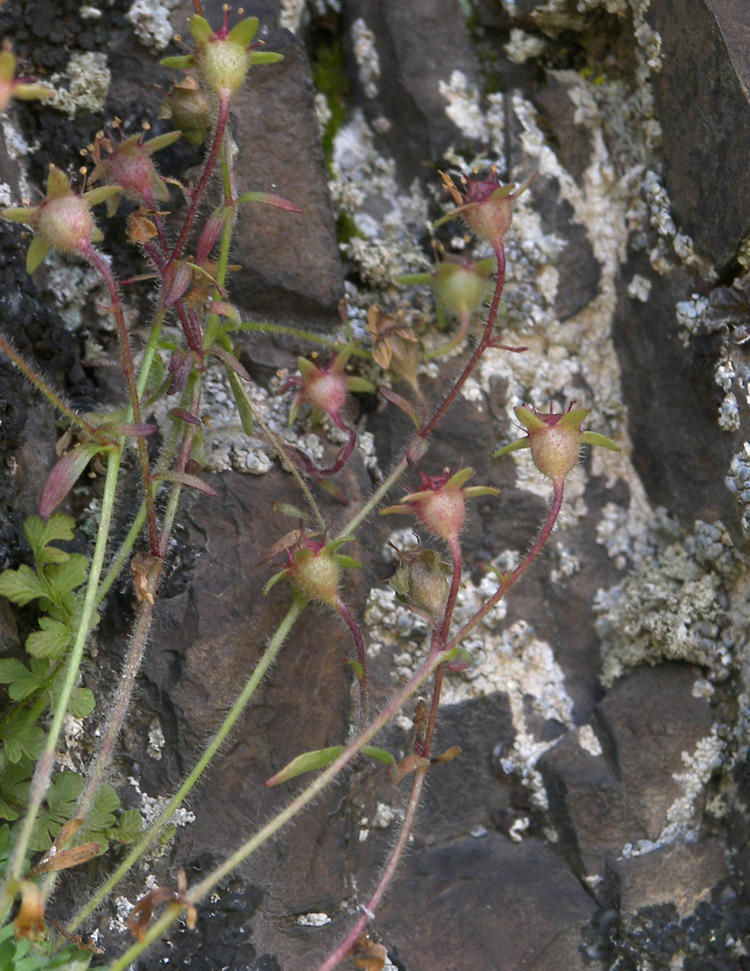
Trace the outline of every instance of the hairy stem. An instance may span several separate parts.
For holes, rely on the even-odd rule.
[[[102,500],[100,521],[78,628],[68,661],[66,675],[57,699],[53,717],[46,740],[44,749],[38,761],[31,784],[26,815],[8,864],[7,877],[0,895],[0,924],[6,919],[14,895],[9,890],[8,883],[21,878],[28,847],[42,802],[46,794],[55,762],[55,754],[73,689],[77,684],[84,647],[94,618],[97,592],[106,550],[114,505],[116,487],[120,466],[121,452],[118,448],[108,453],[106,480]]]
[[[85,255],[102,277],[110,294],[111,308],[115,318],[118,334],[133,420],[138,424],[142,424],[142,418],[136,373],[118,285],[109,267],[92,246],[88,245],[85,251]],[[143,436],[138,436],[137,445],[146,505],[150,544],[152,555],[156,555],[158,544],[158,530],[146,441]]]
[[[306,602],[301,598],[296,598],[274,634],[265,651],[225,719],[196,764],[161,814],[152,824],[114,872],[98,890],[69,924],[67,930],[72,933],[92,914],[108,895],[156,840],[184,801],[210,763],[232,730],[253,696],[260,682],[274,661],[300,615],[305,610]]]
[[[456,399],[461,389],[474,370],[480,359],[492,342],[495,323],[505,280],[505,254],[503,244],[499,242],[495,248],[497,259],[497,277],[495,289],[483,335],[474,352],[464,368],[460,376],[436,410],[426,426],[419,433],[422,438],[428,438],[445,413]]]
[[[97,441],[104,445],[114,445],[113,441],[100,430],[95,428],[87,422],[63,401],[42,377],[38,375],[23,359],[10,342],[0,335],[0,349],[7,355],[30,382],[49,400],[52,405],[72,422]]]

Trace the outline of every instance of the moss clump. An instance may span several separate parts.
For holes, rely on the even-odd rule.
[[[346,113],[346,104],[351,88],[350,80],[346,71],[343,47],[339,39],[315,47],[313,63],[313,77],[316,90],[326,96],[330,115],[322,136],[322,141],[326,162],[330,171],[335,136],[343,124]]]

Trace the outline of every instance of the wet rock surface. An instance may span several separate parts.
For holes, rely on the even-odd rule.
[[[507,569],[529,548],[549,497],[521,458],[492,462],[491,451],[514,437],[512,404],[593,405],[592,426],[619,438],[624,456],[586,456],[568,488],[568,506],[545,556],[472,645],[475,669],[448,680],[436,751],[459,745],[455,761],[433,767],[413,843],[372,929],[399,971],[471,969],[494,971],[730,969],[747,967],[749,942],[747,782],[747,538],[750,533],[750,450],[747,437],[750,306],[743,242],[749,230],[746,15],[739,0],[653,0],[646,21],[637,3],[619,16],[543,2],[480,3],[476,23],[466,25],[460,3],[357,3],[308,10],[290,34],[274,4],[246,3],[269,49],[283,51],[286,60],[254,78],[232,110],[242,191],[274,192],[304,206],[304,217],[259,206],[241,223],[232,257],[244,267],[230,284],[245,313],[330,331],[337,325],[336,304],[345,291],[354,317],[375,298],[390,310],[421,300],[396,287],[389,269],[426,258],[425,223],[445,211],[425,172],[494,162],[507,178],[538,170],[508,239],[507,341],[530,346],[526,355],[498,354],[449,413],[428,457],[430,471],[470,464],[478,482],[501,486],[500,499],[476,503],[463,536],[466,565],[461,603],[470,602],[485,577],[479,562]],[[263,475],[241,473],[236,458],[210,477],[219,497],[189,498],[182,512],[138,696],[117,760],[128,807],[168,794],[200,753],[289,605],[282,585],[261,597],[272,568],[260,562],[288,525],[271,511],[274,499],[299,505],[298,488],[277,465]],[[141,967],[310,971],[339,941],[366,899],[396,837],[409,782],[394,787],[381,769],[360,764],[225,882],[200,911],[195,932],[177,931]],[[307,613],[189,807],[195,816],[152,872],[169,881],[180,866],[195,883],[302,787],[266,790],[262,783],[301,750],[341,743],[356,716],[347,630],[333,615]],[[113,349],[91,289],[77,325],[66,327],[52,304],[62,299],[56,277],[27,280],[19,229],[0,226],[3,330],[83,408],[120,393],[112,370],[83,368],[95,340]],[[0,445],[7,474],[0,477],[0,565],[17,564],[21,555],[20,525],[52,462],[55,434],[27,387],[0,363]],[[108,108],[135,128],[156,118],[159,97],[143,82],[170,83],[153,50],[138,42],[117,3],[91,35],[111,45],[113,79]],[[426,633],[392,599],[377,610],[369,600],[373,700],[380,706],[413,669]],[[367,158],[347,176],[345,151],[326,159],[320,139],[310,61],[331,37],[340,42],[351,86],[341,143]],[[339,483],[354,508],[399,455],[408,422],[392,408],[361,402],[361,430],[374,433],[374,466],[356,458]],[[43,147],[26,160],[38,178],[48,160],[66,157],[108,119],[89,112],[69,121],[33,104],[21,124]],[[350,549],[364,567],[347,578],[346,600],[361,611],[392,568],[385,542],[403,523],[381,518]],[[129,621],[131,590],[124,583],[103,621],[90,682],[111,683]],[[291,341],[269,349],[253,337],[245,350],[253,375],[278,398],[273,371],[293,361]],[[33,23],[2,10],[0,24],[43,71],[54,37],[32,46]],[[62,43],[87,49],[90,37],[76,10],[50,1],[33,5],[64,19]],[[411,750],[410,708],[404,725],[391,727],[383,743],[401,757]],[[458,361],[422,377],[425,396],[436,402]],[[18,623],[1,613],[3,651],[18,649]],[[69,510],[81,514],[101,484],[94,480],[73,496]],[[333,531],[346,520],[344,508],[322,497]],[[176,148],[168,165],[193,166],[199,155]],[[123,941],[102,917],[104,943],[115,952]],[[453,227],[440,238],[461,253],[468,244]],[[335,233],[345,211],[359,248]],[[125,888],[132,902],[145,890],[141,872]],[[193,6],[182,3],[172,15],[180,32]],[[405,201],[415,178],[424,198],[410,209]],[[4,162],[0,171],[16,193],[17,170]],[[205,3],[206,15],[217,24],[221,3]],[[156,725],[164,738],[157,752],[149,740]]]

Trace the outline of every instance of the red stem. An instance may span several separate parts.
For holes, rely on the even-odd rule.
[[[181,256],[186,244],[202,198],[218,159],[227,124],[229,112],[230,96],[227,91],[222,91],[219,95],[219,105],[216,129],[213,143],[202,175],[197,187],[193,192],[187,214],[179,236],[171,257],[171,262],[178,260]]]
[[[344,602],[339,598],[336,606],[339,613],[349,628],[356,646],[358,661],[362,669],[362,675],[359,679],[361,716],[362,723],[366,724],[369,718],[366,647],[359,627],[355,619]]]
[[[134,422],[142,425],[142,416],[134,363],[121,300],[117,283],[108,265],[91,245],[87,244],[81,251],[103,278],[110,294],[111,308],[115,318],[121,349],[123,365]],[[158,530],[147,447],[144,437],[138,435],[137,444],[146,504],[151,555],[158,556]]]
[[[466,381],[470,376],[482,356],[493,341],[493,331],[499,306],[505,279],[505,255],[503,242],[497,244],[495,250],[497,258],[497,279],[494,293],[485,329],[479,343],[458,379],[436,410],[426,426],[418,432],[422,438],[427,439],[457,396]]]
[[[495,593],[477,612],[446,646],[446,649],[452,649],[472,631],[497,604],[520,578],[532,564],[547,542],[557,520],[562,505],[564,493],[564,478],[553,484],[554,491],[552,504],[546,520],[538,537],[531,549],[510,576],[506,578]]]

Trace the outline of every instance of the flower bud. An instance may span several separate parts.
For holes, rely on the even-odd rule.
[[[414,551],[398,551],[398,566],[396,572],[389,580],[389,584],[396,593],[399,601],[426,615],[435,622],[439,622],[443,615],[449,592],[449,585],[447,578],[451,571],[450,565],[441,560],[439,553],[433,550],[420,548]]]
[[[533,461],[540,473],[558,486],[577,465],[581,444],[598,445],[613,451],[620,451],[619,447],[607,437],[595,432],[582,432],[580,426],[590,413],[591,409],[569,409],[561,414],[551,413],[540,413],[518,405],[514,410],[520,422],[527,430],[527,437],[516,441],[495,452],[495,459],[508,452],[523,448],[530,448]]]
[[[438,476],[429,476],[419,471],[421,491],[407,495],[401,500],[401,504],[408,504],[428,531],[446,541],[451,546],[457,542],[465,521],[465,500],[469,498],[498,494],[499,490],[492,487],[475,486],[463,488],[465,483],[473,474],[472,468],[466,468],[452,475],[448,469]],[[382,509],[380,514],[409,512],[403,505]]]

